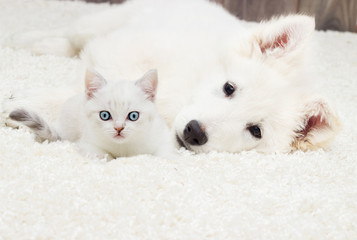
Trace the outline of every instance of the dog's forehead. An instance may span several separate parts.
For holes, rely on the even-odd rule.
[[[275,121],[280,121],[275,113],[282,112],[290,113],[296,111],[294,107],[299,95],[295,94],[295,90],[287,80],[278,72],[273,69],[263,61],[244,58],[237,58],[236,60],[226,64],[222,71],[212,71],[212,69],[207,69],[208,77],[211,81],[202,81],[197,89],[194,93],[190,114],[199,116],[203,119],[209,118],[215,120],[220,119],[224,116],[222,121],[234,121],[236,125],[239,121],[243,127],[250,122],[260,122],[264,120],[268,125],[270,120]],[[224,87],[227,82],[233,82],[236,88],[234,93],[229,96],[225,96]]]

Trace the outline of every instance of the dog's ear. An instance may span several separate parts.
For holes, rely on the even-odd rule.
[[[306,16],[300,15],[290,15],[285,17],[281,17],[277,19],[269,20],[271,21],[261,23],[257,30],[255,31],[253,35],[254,53],[261,57],[265,57],[284,58],[284,62],[286,60],[285,57],[292,57],[301,52],[307,40],[314,30],[315,24],[314,18]]]
[[[326,100],[319,96],[310,96],[305,99],[301,109],[301,122],[296,130],[296,138],[292,144],[293,150],[312,150],[326,146],[335,136],[339,131],[341,127],[339,120],[334,110]]]

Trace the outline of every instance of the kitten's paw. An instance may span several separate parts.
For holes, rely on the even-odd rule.
[[[103,150],[88,142],[82,138],[78,143],[79,151],[81,154],[83,156],[87,158],[96,159],[104,159],[108,161],[115,159],[109,154]]]
[[[114,160],[115,158],[110,155],[111,154],[103,153],[92,153],[94,152],[90,153],[81,151],[80,152],[85,158],[94,159],[98,159],[108,161]]]

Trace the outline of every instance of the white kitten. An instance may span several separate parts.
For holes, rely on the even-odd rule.
[[[109,159],[124,156],[131,156],[139,154],[151,154],[159,156],[172,156],[175,152],[168,128],[157,112],[156,107],[154,102],[157,88],[157,74],[156,70],[150,70],[141,78],[135,82],[131,81],[126,81],[108,82],[99,74],[87,71],[85,81],[85,93],[72,97],[63,105],[58,122],[56,127],[51,127],[39,116],[36,113],[23,109],[16,110],[10,113],[10,118],[16,121],[21,122],[32,130],[35,134],[37,140],[41,142],[45,140],[53,141],[60,140],[77,141],[83,154],[92,156],[103,157],[107,155]]]

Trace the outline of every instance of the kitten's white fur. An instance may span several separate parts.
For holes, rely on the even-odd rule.
[[[154,103],[157,83],[157,74],[156,70],[151,70],[145,74],[142,78],[136,81],[107,81],[99,74],[88,71],[86,75],[86,92],[75,96],[66,101],[62,108],[57,126],[54,128],[48,125],[39,116],[32,112],[23,109],[12,112],[9,116],[13,119],[22,122],[33,130],[40,141],[47,140],[53,141],[58,139],[67,140],[78,142],[81,152],[85,155],[99,157],[103,157],[107,155],[109,159],[126,156],[131,156],[141,154],[151,154],[159,156],[173,156],[175,151],[168,128],[157,112],[156,107]],[[100,118],[100,111],[107,111],[112,115],[110,119],[105,121]],[[128,113],[135,111],[139,113],[139,118],[134,121],[129,120]]]
[[[292,15],[263,22],[257,27],[247,29],[244,24],[214,3],[201,0],[183,1],[147,0],[145,1],[130,1],[104,12],[82,18],[66,29],[42,34],[24,34],[14,38],[13,45],[29,49],[36,53],[53,53],[70,56],[81,52],[81,58],[88,66],[98,70],[107,78],[114,78],[119,75],[128,78],[142,74],[143,69],[157,68],[163,78],[158,89],[157,102],[159,111],[185,145],[195,152],[207,152],[213,150],[235,152],[252,149],[264,152],[282,151],[287,152],[295,149],[308,150],[325,146],[337,133],[340,125],[336,113],[327,100],[311,91],[313,84],[304,70],[304,48],[314,29],[314,19],[308,16]],[[192,120],[197,120],[208,137],[208,141],[202,145],[189,145],[184,134],[187,124]],[[236,86],[236,92],[228,98],[224,93],[223,87],[227,80]],[[260,127],[262,134],[260,139],[256,138],[250,133],[249,128],[252,124]]]

